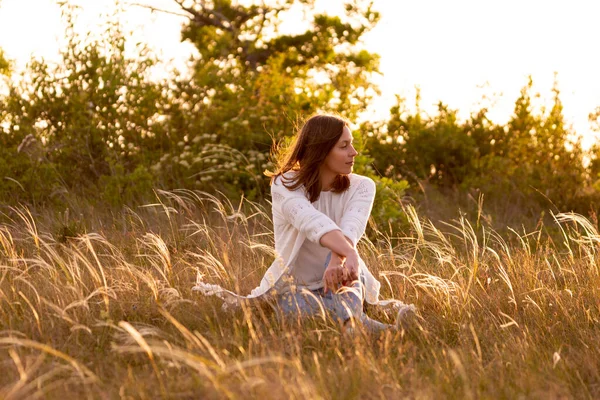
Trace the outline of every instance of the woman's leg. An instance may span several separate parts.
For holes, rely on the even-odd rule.
[[[313,291],[305,290],[291,291],[278,296],[277,301],[279,309],[286,318],[329,317],[345,325],[351,323],[352,320],[363,325],[366,330],[371,333],[378,333],[395,327],[393,325],[385,324],[368,317],[363,311],[363,298],[362,291],[364,290],[361,283],[357,282],[350,287],[344,288],[339,292],[334,294],[329,291],[326,295],[322,289]]]
[[[319,316],[323,317],[327,316],[336,320],[343,324],[347,324],[351,320],[361,323],[368,332],[375,333],[380,332],[394,327],[393,325],[385,324],[370,318],[363,312],[364,290],[363,276],[360,281],[355,281],[351,286],[341,288],[336,294],[330,291],[326,294],[323,289],[310,291],[306,289],[293,290],[278,296],[277,304],[284,317],[314,317]],[[329,253],[325,261],[325,267],[331,259],[331,253]]]
[[[363,304],[365,295],[364,290],[364,278],[361,274],[360,281],[355,281],[352,286],[343,289],[339,292],[333,295],[332,308],[339,319],[346,323],[351,319],[362,324],[367,331],[371,333],[378,333],[390,329],[394,329],[393,325],[383,323],[373,319],[366,315],[363,310]],[[325,264],[326,266],[331,258],[331,251],[326,258]]]
[[[363,313],[361,317],[361,322],[367,331],[371,333],[377,333],[396,328],[393,326],[395,325],[386,324],[371,318]]]
[[[341,323],[344,323],[352,318],[359,320],[362,314],[362,296],[357,294],[361,289],[358,283],[356,287],[352,287],[344,288],[339,292],[335,294],[331,292],[325,293],[323,289],[314,290],[300,289],[291,291],[278,296],[277,300],[278,306],[284,317],[299,317],[303,318],[308,317],[329,317]]]
[[[327,307],[340,321],[345,322],[352,318],[356,320],[360,319],[363,313],[363,301],[364,297],[363,292],[364,289],[359,281],[355,281],[351,286],[346,286],[341,288],[335,293],[329,292],[324,298],[324,302],[329,305]]]
[[[300,317],[300,318],[321,316],[323,317],[328,314],[323,303],[319,291],[312,291],[305,289],[295,289],[295,288],[288,292],[277,296],[277,301],[278,307],[284,317],[288,318],[295,317]]]
[[[351,317],[355,322],[361,323],[368,332],[373,333],[378,333],[393,328],[393,325],[385,324],[371,318],[365,314],[363,310],[364,294],[364,284],[361,282],[355,281],[353,285],[347,288],[343,288],[339,293],[333,295],[336,299],[335,301],[338,314],[347,317],[344,321],[348,321]]]

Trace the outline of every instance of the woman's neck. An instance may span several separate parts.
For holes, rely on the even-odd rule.
[[[336,177],[336,175],[332,173],[322,172],[321,173],[320,181],[321,183],[321,191],[329,191],[331,190]]]

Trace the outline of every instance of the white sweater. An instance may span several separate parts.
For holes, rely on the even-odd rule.
[[[325,270],[325,261],[330,250],[328,248],[321,246],[319,242],[314,243],[311,239],[303,241],[302,245],[295,259],[290,263],[289,274],[292,279],[290,283],[296,286],[313,290],[323,287],[323,277]],[[333,221],[337,227],[341,227],[343,220],[345,198],[348,192],[336,193],[329,191],[322,191],[320,196],[316,201],[311,203],[313,207]],[[370,209],[370,204],[373,202],[365,196],[365,209]],[[284,220],[280,224],[289,223]]]
[[[295,190],[291,190],[282,185],[280,176],[271,184],[272,205],[276,258],[266,272],[259,286],[252,290],[249,296],[240,296],[219,286],[202,282],[200,277],[193,289],[199,291],[205,295],[216,295],[231,305],[238,304],[240,300],[258,299],[287,291],[289,283],[288,278],[305,240],[318,244],[325,233],[335,230],[339,230],[356,245],[365,232],[366,225],[371,212],[375,195],[375,185],[372,179],[360,175],[350,174],[350,187],[344,192],[336,195],[326,194],[313,204],[307,199],[305,187],[301,186]],[[359,269],[365,280],[365,299],[368,303],[384,306],[392,305],[399,306],[402,302],[395,300],[379,301],[380,284],[373,276],[359,256]],[[288,178],[295,172],[287,172],[283,177]]]

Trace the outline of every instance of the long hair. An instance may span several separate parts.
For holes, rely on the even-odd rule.
[[[320,168],[326,157],[341,137],[344,127],[349,125],[348,121],[338,116],[321,114],[310,117],[305,123],[288,148],[278,152],[276,156],[277,164],[276,172],[267,172],[266,175],[271,177],[271,184],[278,176],[282,176],[282,184],[290,190],[294,190],[303,185],[306,191],[308,199],[312,202],[318,200],[321,191]],[[332,191],[338,193],[348,189],[350,182],[348,175],[338,175],[333,182]],[[289,171],[295,171],[294,176],[285,179],[282,175]]]

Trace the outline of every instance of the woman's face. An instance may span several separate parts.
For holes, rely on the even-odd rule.
[[[334,176],[341,175],[346,175],[351,173],[352,171],[355,156],[358,154],[352,144],[353,139],[350,131],[347,126],[344,126],[342,135],[338,141],[328,154],[321,166],[321,174],[333,174]]]

